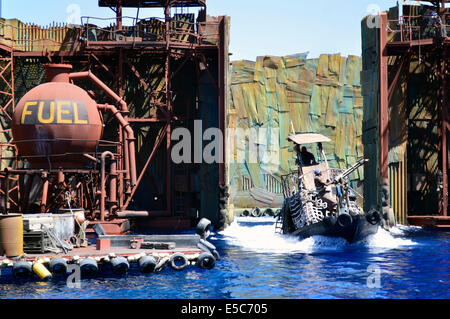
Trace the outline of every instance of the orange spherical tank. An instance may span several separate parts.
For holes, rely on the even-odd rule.
[[[103,131],[103,123],[95,101],[84,90],[77,86],[69,83],[69,72],[72,65],[53,64],[46,67],[48,83],[41,84],[27,92],[15,107],[12,123],[12,134],[19,151],[19,155],[27,159],[30,163],[31,168],[55,169],[62,168],[82,168],[86,166],[87,158],[82,154],[95,152]]]

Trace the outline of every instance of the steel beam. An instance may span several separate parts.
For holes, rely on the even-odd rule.
[[[443,216],[447,216],[448,204],[448,151],[447,142],[448,112],[447,108],[448,108],[446,84],[447,56],[446,51],[444,48],[442,52],[440,64],[440,68],[438,72],[439,80],[439,90],[438,94],[439,98],[439,107],[441,111],[440,143],[440,150],[442,177],[442,187],[441,202],[439,206],[439,214]]]
[[[380,175],[382,179],[388,179],[388,146],[389,140],[388,138],[389,134],[388,101],[388,58],[386,50],[387,40],[387,13],[383,12],[380,16],[379,45],[380,52],[379,63],[379,124],[380,132],[379,130],[380,140]]]

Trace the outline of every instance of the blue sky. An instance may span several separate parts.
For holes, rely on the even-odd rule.
[[[298,0],[280,0],[276,1],[260,0],[206,0],[208,13],[212,15],[227,15],[231,17],[231,29],[230,50],[233,54],[231,60],[237,60],[242,59],[255,60],[258,55],[273,55],[280,56],[310,51],[309,57],[316,57],[323,53],[340,53],[344,55],[361,55],[360,21],[368,13],[368,9],[375,5],[384,10],[396,5],[396,0],[316,0],[312,1]],[[42,25],[46,25],[53,21],[58,22],[65,22],[69,19],[77,19],[77,16],[114,17],[114,13],[108,8],[99,8],[96,0],[49,0],[45,1],[15,0],[2,0],[2,17],[7,18],[17,18],[25,22],[32,22]],[[161,16],[162,10],[141,9],[138,17]],[[136,9],[126,9],[124,15],[136,17]],[[411,4],[416,1],[406,1]],[[398,1],[403,4],[403,0]]]

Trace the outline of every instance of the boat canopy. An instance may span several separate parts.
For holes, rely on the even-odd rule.
[[[296,144],[302,145],[305,144],[309,144],[323,142],[329,142],[332,140],[327,137],[321,134],[313,133],[298,133],[300,134],[295,134],[288,136],[288,140]]]

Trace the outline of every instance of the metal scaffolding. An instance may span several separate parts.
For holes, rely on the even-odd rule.
[[[17,195],[4,197],[7,210],[13,203],[17,212],[25,212],[30,209],[28,201],[32,187],[43,188],[40,212],[48,212],[64,208],[64,193],[70,191],[80,206],[88,211],[93,224],[100,222],[113,233],[120,233],[123,229],[124,217],[148,216],[150,227],[185,228],[202,216],[210,218],[219,228],[224,219],[219,216],[218,202],[219,190],[210,190],[210,196],[207,200],[215,203],[217,209],[193,217],[191,208],[200,209],[199,204],[193,205],[192,201],[180,199],[175,183],[179,177],[170,156],[172,144],[171,136],[173,129],[195,120],[195,112],[208,113],[209,109],[217,107],[217,118],[212,119],[224,133],[225,125],[225,90],[228,65],[228,51],[227,36],[228,20],[223,16],[215,18],[206,15],[206,5],[204,0],[151,1],[101,0],[99,6],[112,8],[116,16],[111,19],[83,17],[81,26],[53,25],[45,28],[20,22],[8,23],[7,19],[2,26],[3,34],[0,38],[0,48],[3,52],[0,73],[0,81],[5,81],[8,91],[2,92],[1,108],[3,141],[1,145],[2,167],[9,169],[2,173],[2,195],[17,190]],[[72,63],[79,73],[91,75],[99,80],[91,84],[81,81],[80,86],[85,87],[94,99],[99,100],[105,98],[111,101],[112,93],[98,90],[98,83],[102,83],[118,96],[114,103],[125,120],[134,129],[137,145],[142,146],[152,142],[149,153],[136,151],[136,163],[128,163],[126,126],[116,124],[111,118],[105,118],[105,132],[110,139],[101,143],[98,147],[112,152],[117,162],[117,194],[108,194],[110,212],[105,220],[100,220],[100,201],[97,193],[100,188],[99,171],[94,168],[84,171],[55,170],[37,171],[27,169],[11,140],[7,139],[16,96],[20,98],[31,87],[42,82],[42,63]],[[161,8],[164,13],[164,18],[133,18],[131,24],[124,25],[123,7],[143,7]],[[154,196],[159,208],[141,210],[135,202],[136,197],[143,194],[144,180],[158,196]],[[199,95],[204,94],[198,86],[205,82],[215,94],[208,105]],[[194,83],[196,92],[183,102],[182,98],[188,94],[180,83],[186,79]],[[225,184],[225,165],[222,159],[217,165],[217,180],[222,188]],[[199,8],[196,22],[193,14],[172,14],[171,8]],[[163,159],[164,164],[159,166],[163,179],[153,175],[149,168],[153,162]],[[134,185],[127,173],[131,164],[139,168]],[[25,195],[20,198],[19,186],[25,189]],[[17,76],[21,77],[19,86],[13,82]],[[14,64],[21,64],[20,72],[14,69]],[[12,148],[13,152],[5,153],[7,147]],[[98,160],[100,148],[98,154],[90,154]],[[35,175],[39,175],[40,181],[36,181]],[[114,204],[110,199],[118,197]],[[210,203],[203,207],[215,207]],[[123,105],[132,105],[129,110]],[[110,26],[104,26],[105,22],[110,22]],[[3,161],[6,154],[9,161]],[[162,204],[160,194],[165,198]]]
[[[387,209],[389,205],[393,208],[398,222],[425,226],[448,227],[450,223],[448,212],[448,150],[447,137],[449,128],[448,117],[448,50],[450,42],[450,14],[447,0],[439,1],[420,1],[420,5],[404,5],[402,15],[398,6],[380,14],[376,48],[378,58],[372,57],[367,48],[371,46],[367,29],[363,43],[363,61],[365,58],[365,73],[373,69],[371,65],[377,65],[373,70],[379,74],[378,85],[377,107],[367,100],[365,108],[368,113],[370,106],[378,108],[378,118],[370,120],[377,124],[377,152],[368,151],[368,155],[377,164],[367,169],[377,169],[378,182],[374,184],[370,176],[365,181],[365,194],[376,189],[380,195],[376,199],[372,199],[367,205],[377,204]],[[429,132],[435,128],[437,132],[437,144],[430,153],[436,153],[436,170],[424,177],[429,199],[438,192],[438,204],[435,212],[421,211],[415,207],[412,189],[417,186],[413,181],[413,174],[419,173],[414,170],[414,161],[420,160],[423,149],[417,146],[411,146],[413,137],[410,127],[417,121],[427,124]],[[410,112],[412,105],[410,92],[414,89],[412,79],[419,72],[422,77],[420,86],[430,88],[427,94],[419,93],[421,101],[422,113],[427,112],[427,117],[412,118]],[[433,133],[418,138],[433,144]],[[366,141],[370,141],[370,125],[366,124]],[[426,103],[434,106],[424,111]],[[437,180],[437,190],[431,185]],[[429,209],[435,206],[428,204]]]

